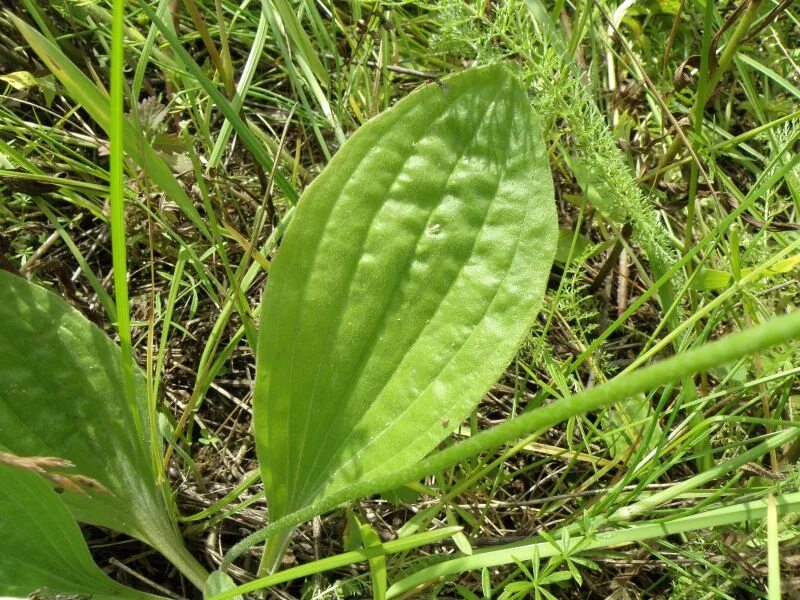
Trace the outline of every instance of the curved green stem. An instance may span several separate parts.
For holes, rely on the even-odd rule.
[[[384,476],[350,485],[310,506],[290,514],[242,540],[229,551],[220,568],[224,570],[247,549],[343,503],[353,499],[395,488],[433,473],[449,468],[465,459],[493,449],[538,430],[550,428],[575,416],[599,409],[632,396],[681,379],[694,373],[705,371],[800,337],[800,311],[796,311],[750,329],[734,334],[635,371],[624,374],[603,384],[531,411],[452,446],[410,467]]]

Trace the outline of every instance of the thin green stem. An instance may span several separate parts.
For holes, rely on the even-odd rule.
[[[729,69],[738,50],[738,43],[744,39],[758,15],[758,10],[763,0],[750,0],[750,4],[744,12],[738,24],[727,43],[719,59],[717,66],[711,74],[706,87],[707,93],[698,92],[692,112],[694,115],[701,114],[711,95],[724,74]],[[658,170],[663,169],[677,154],[683,144],[682,136],[676,136],[671,145],[659,162]]]
[[[421,546],[435,543],[452,536],[462,531],[462,527],[454,526],[418,534],[381,544],[366,547],[362,549],[319,560],[312,563],[288,569],[279,573],[258,579],[211,597],[206,600],[226,600],[235,596],[256,591],[291,580],[369,560],[378,557],[407,551]]]
[[[738,523],[765,519],[769,510],[767,500],[758,500],[702,512],[670,521],[645,522],[629,528],[617,529],[592,535],[580,536],[559,540],[555,539],[522,546],[479,553],[455,559],[423,569],[394,584],[387,592],[387,598],[392,598],[434,579],[466,571],[530,560],[536,553],[540,559],[620,546],[646,540]],[[775,500],[777,514],[787,515],[800,510],[800,492],[782,496]]]
[[[129,301],[127,281],[127,261],[125,211],[124,152],[124,0],[114,0],[112,19],[109,141],[110,145],[109,169],[110,173],[110,198],[112,257],[117,327],[120,343],[124,376],[125,392],[132,414],[139,412],[136,405],[132,350]],[[140,419],[134,419],[138,439],[144,439]]]

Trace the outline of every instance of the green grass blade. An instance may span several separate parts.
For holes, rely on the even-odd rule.
[[[292,53],[298,56],[308,64],[315,77],[327,87],[330,85],[328,70],[320,60],[301,24],[287,0],[269,0],[280,16],[283,27],[292,49]]]
[[[242,71],[234,97],[231,101],[231,108],[238,113],[241,109],[254,76],[265,46],[269,29],[269,24],[262,10],[260,16],[252,47]],[[208,163],[209,170],[216,168],[220,161],[233,129],[231,122],[227,118],[223,123],[214,145]]]
[[[75,101],[79,103],[104,130],[110,131],[113,125],[109,109],[109,100],[61,51],[41,34],[13,15],[9,15],[26,40],[45,64],[64,86]],[[204,222],[183,188],[171,172],[169,168],[132,125],[126,121],[121,124],[124,147],[125,151],[167,196],[180,207],[183,212],[206,237],[210,235]]]
[[[216,85],[207,78],[200,67],[183,47],[174,32],[168,27],[163,22],[144,0],[139,0],[139,5],[168,42],[184,67],[189,71],[230,123],[245,145],[266,171],[271,171],[273,164],[273,159],[269,154],[232,105],[218,89]],[[293,204],[297,201],[297,193],[281,173],[275,173],[275,180],[281,190]]]
[[[483,552],[455,559],[421,570],[391,586],[387,593],[387,598],[394,598],[426,582],[460,572],[515,563],[531,559],[534,553],[543,558],[614,547],[629,543],[739,523],[763,519],[768,516],[769,506],[767,500],[758,500],[707,511],[669,521],[646,522],[623,529],[612,530],[586,537],[580,536],[572,537],[566,546],[554,540],[506,549]],[[786,515],[800,511],[800,493],[793,493],[775,498],[776,514]],[[221,595],[217,600],[225,600]]]
[[[124,375],[124,392],[133,415],[136,411],[136,393],[134,380],[132,347],[130,325],[130,311],[127,280],[127,260],[125,208],[124,151],[124,0],[113,0],[113,13],[111,61],[110,106],[109,110],[110,122],[109,130],[110,148],[110,215],[113,272],[116,310],[116,322],[120,345]],[[143,434],[141,421],[137,419],[133,421],[137,428],[136,434],[140,439]]]
[[[778,519],[779,513],[777,500],[771,493],[767,498],[766,504],[767,504],[766,516],[767,526],[767,557],[768,579],[768,600],[781,600],[782,596],[781,591],[781,565],[779,543],[779,523]]]

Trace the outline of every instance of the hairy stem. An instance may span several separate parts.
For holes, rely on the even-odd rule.
[[[575,416],[605,407],[629,397],[681,379],[694,373],[705,371],[795,339],[800,337],[800,310],[752,328],[726,337],[615,378],[606,383],[531,411],[452,446],[414,465],[388,475],[350,485],[310,506],[280,519],[266,528],[252,534],[233,547],[226,556],[221,566],[223,571],[239,556],[249,548],[345,502],[399,486],[453,466],[465,459],[493,449],[538,430],[550,428]]]

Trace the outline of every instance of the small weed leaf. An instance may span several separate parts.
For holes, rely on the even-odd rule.
[[[214,571],[209,576],[203,588],[203,598],[209,598],[226,591],[232,590],[236,586],[233,580],[225,573],[218,571]],[[232,600],[242,600],[242,596],[234,596]]]

